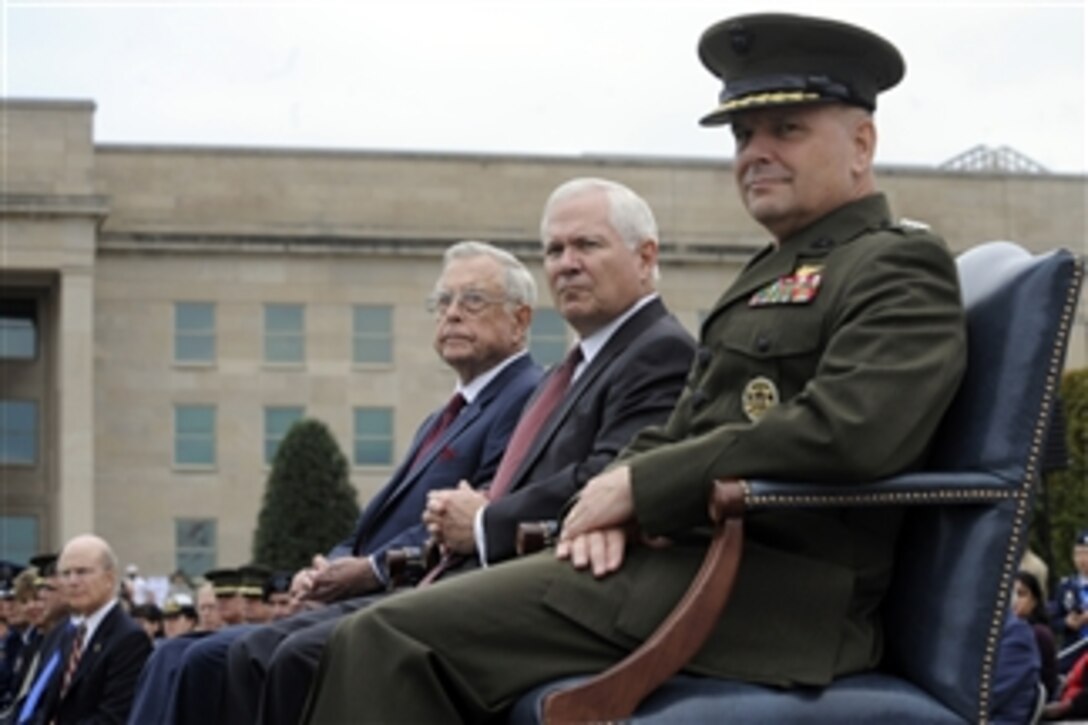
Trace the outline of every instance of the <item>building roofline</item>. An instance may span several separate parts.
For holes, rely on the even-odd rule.
[[[452,151],[329,147],[288,147],[198,144],[95,143],[95,151],[109,154],[136,154],[145,153],[166,154],[263,156],[268,157],[310,157],[317,158],[340,157],[348,159],[371,159],[490,163],[581,164],[645,167],[681,166],[700,168],[732,168],[733,159],[695,156],[646,155],[585,152],[580,154],[553,154],[521,152]],[[954,177],[968,175],[978,178],[1003,178],[1014,177],[1063,179],[1083,181],[1088,175],[1067,172],[1023,173],[1010,171],[966,172],[918,164],[877,164],[876,172],[896,175]]]

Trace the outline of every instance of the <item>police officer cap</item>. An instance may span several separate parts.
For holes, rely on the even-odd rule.
[[[838,102],[875,110],[877,93],[898,84],[905,72],[904,60],[896,48],[883,38],[862,28],[838,21],[787,14],[754,14],[722,20],[705,31],[698,45],[699,57],[707,68],[725,83],[719,97],[719,106],[699,121],[704,127],[730,123],[732,113],[751,109],[818,103]]]
[[[233,596],[238,593],[241,585],[241,577],[237,569],[220,568],[205,573],[205,578],[212,583],[215,595],[218,597],[226,597]]]
[[[293,573],[285,570],[278,570],[271,575],[266,582],[264,598],[267,600],[271,594],[289,592],[293,578]]]
[[[264,594],[266,584],[272,572],[269,568],[259,564],[246,564],[239,568],[238,572],[240,579],[240,591],[244,596],[254,598],[261,598]]]
[[[197,619],[197,612],[192,597],[188,594],[180,592],[169,596],[164,604],[162,611],[164,618],[172,618],[180,616],[185,616],[191,619]]]
[[[44,580],[57,575],[57,569],[58,555],[51,553],[45,553],[34,556],[30,560],[30,564],[36,568],[38,573],[38,580],[36,580],[36,585],[44,584]]]
[[[0,561],[0,598],[9,599],[14,597],[14,582],[15,578],[24,568],[10,561]]]
[[[1075,541],[1075,546],[1088,546],[1088,529],[1084,529],[1079,532],[1076,536]]]

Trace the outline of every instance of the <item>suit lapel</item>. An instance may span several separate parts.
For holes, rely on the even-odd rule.
[[[472,403],[466,406],[452,423],[435,441],[417,465],[413,466],[411,464],[423,439],[440,412],[433,413],[417,433],[414,443],[394,477],[400,477],[399,481],[374,509],[374,514],[368,517],[368,523],[360,530],[369,530],[373,521],[390,508],[405,491],[409,490],[419,477],[425,473],[437,457],[447,450],[468,427],[483,413],[487,406],[501,391],[507,379],[518,372],[522,366],[530,364],[530,359],[526,355],[510,364],[483,389]],[[457,483],[451,481],[451,486]]]
[[[566,421],[578,402],[595,384],[614,359],[627,349],[633,340],[656,321],[668,313],[659,297],[647,304],[623,324],[612,336],[574,383],[534,439],[524,458],[519,464],[509,490],[515,490],[525,483],[525,475],[549,446],[553,438]],[[536,389],[539,393],[548,378],[546,377]],[[533,404],[530,399],[525,408]]]

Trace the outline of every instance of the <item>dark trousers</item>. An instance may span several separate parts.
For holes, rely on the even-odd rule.
[[[257,625],[236,625],[216,632],[194,643],[186,649],[181,658],[172,697],[167,706],[175,725],[208,725],[219,721],[227,688],[226,675],[226,661],[228,648],[235,639],[257,628]]]
[[[238,638],[229,648],[227,669],[230,685],[226,695],[223,723],[298,723],[328,635],[344,616],[380,599],[385,595],[373,595],[348,600],[296,615],[261,627]]]

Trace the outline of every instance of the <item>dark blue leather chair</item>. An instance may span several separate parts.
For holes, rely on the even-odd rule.
[[[511,714],[511,723],[629,720],[636,723],[957,723],[990,721],[996,656],[1015,574],[1024,548],[1042,453],[1079,295],[1083,265],[1064,249],[1036,256],[1009,242],[992,242],[967,251],[957,261],[968,319],[969,361],[966,377],[939,431],[927,470],[872,483],[864,487],[752,480],[742,484],[716,483],[716,504],[725,517],[691,590],[659,631],[622,663],[594,678],[574,678],[542,686],[522,697]],[[676,674],[698,646],[727,601],[741,547],[743,512],[788,506],[888,506],[909,506],[891,588],[885,604],[886,654],[879,670],[841,678],[826,688],[781,690],[739,682]]]

